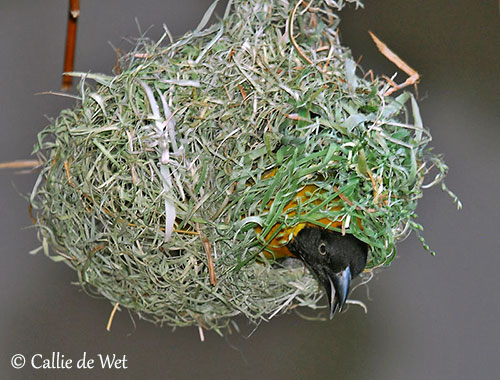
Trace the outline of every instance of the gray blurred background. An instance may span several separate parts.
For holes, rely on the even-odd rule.
[[[131,379],[145,378],[186,379],[498,379],[500,352],[498,273],[500,262],[498,222],[499,218],[500,78],[500,16],[497,1],[436,0],[432,1],[367,0],[364,11],[350,7],[342,13],[341,36],[365,70],[372,69],[377,74],[391,75],[397,69],[379,53],[366,32],[370,29],[422,75],[419,91],[424,124],[433,132],[435,151],[443,153],[451,169],[446,183],[462,200],[465,208],[458,212],[450,199],[437,188],[426,192],[417,209],[428,242],[438,254],[434,258],[424,251],[414,235],[399,245],[398,257],[390,268],[378,272],[369,286],[370,299],[361,288],[354,295],[368,304],[368,315],[356,306],[327,323],[305,321],[293,315],[283,316],[263,324],[248,338],[252,328],[240,319],[244,334],[223,338],[208,332],[202,344],[196,328],[171,329],[158,327],[140,320],[134,324],[126,311],[116,313],[111,332],[104,330],[112,307],[105,299],[92,299],[71,284],[77,275],[63,264],[54,263],[41,254],[32,257],[28,252],[39,245],[27,213],[27,202],[16,193],[30,191],[36,174],[19,175],[11,171],[0,171],[0,379],[84,379],[88,378]],[[60,89],[67,7],[66,0],[0,0],[0,162],[29,157],[38,131],[48,124],[45,115],[56,116],[61,109],[72,104],[71,99],[35,93]],[[126,51],[130,46],[121,37],[137,36],[136,16],[144,29],[154,24],[148,36],[158,38],[162,32],[164,22],[177,37],[195,26],[212,0],[144,0],[82,0],[77,43],[76,70],[109,73],[115,62],[115,54],[108,42]],[[76,360],[86,351],[92,357],[98,353],[128,355],[128,370],[13,370],[9,361],[18,352],[29,357],[38,352],[48,357],[56,351]],[[224,7],[222,3],[217,12],[222,15]]]

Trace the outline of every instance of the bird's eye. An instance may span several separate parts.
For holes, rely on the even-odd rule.
[[[320,255],[325,255],[327,252],[325,243],[321,243],[318,248]]]

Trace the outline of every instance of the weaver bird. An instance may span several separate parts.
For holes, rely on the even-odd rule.
[[[300,223],[295,226],[282,229],[277,234],[281,227],[278,222],[265,237],[267,256],[273,256],[274,258],[293,257],[300,259],[315,275],[326,292],[330,309],[330,319],[332,319],[337,309],[342,310],[348,297],[351,281],[364,270],[367,261],[368,245],[349,233],[344,234],[310,223]],[[319,189],[313,185],[305,185],[283,209],[283,213],[289,216],[294,216],[298,204],[306,202],[310,195]],[[338,228],[343,224],[339,221],[332,221],[325,217],[317,221],[324,225]],[[340,209],[342,200],[338,199],[334,209]],[[262,228],[258,227],[256,231],[261,232]]]
[[[330,319],[332,319],[337,309],[342,310],[349,292],[351,280],[363,271],[366,265],[368,246],[351,234],[342,235],[341,233],[323,228],[306,226],[300,230],[288,245],[290,252],[305,263],[308,268],[316,275],[320,283],[325,289],[330,307]]]

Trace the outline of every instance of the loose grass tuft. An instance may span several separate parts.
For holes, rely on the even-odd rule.
[[[264,255],[265,237],[277,222],[285,228],[305,221],[353,234],[371,246],[367,269],[388,265],[395,257],[395,242],[412,230],[420,231],[415,212],[425,176],[433,166],[438,169],[434,184],[440,182],[448,171],[444,162],[427,148],[431,135],[422,125],[417,103],[408,91],[392,98],[384,95],[390,86],[383,81],[363,79],[348,49],[339,43],[337,12],[344,2],[331,0],[306,2],[248,0],[234,2],[220,23],[205,27],[215,6],[210,8],[197,29],[173,42],[168,31],[159,43],[141,37],[133,51],[121,59],[117,76],[80,73],[80,97],[76,108],[65,110],[40,133],[35,151],[44,164],[30,198],[44,252],[56,261],[63,261],[76,271],[82,288],[138,313],[140,317],[174,326],[197,325],[221,333],[233,316],[242,315],[256,323],[297,307],[322,308],[322,292],[312,275],[300,265],[285,267]],[[298,205],[293,216],[282,209],[305,184],[315,184],[319,190],[310,195],[310,201]],[[316,222],[324,217],[344,221],[341,229]],[[341,210],[333,206],[337,198],[343,199]]]

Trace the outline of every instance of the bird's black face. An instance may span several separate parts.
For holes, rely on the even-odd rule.
[[[316,227],[304,227],[289,244],[289,248],[290,252],[303,261],[309,268],[316,275],[326,291],[330,305],[330,318],[333,318],[335,312],[338,306],[341,311],[348,295],[351,280],[364,270],[366,264],[368,247],[365,243],[356,238],[350,234],[343,235],[337,232]]]

